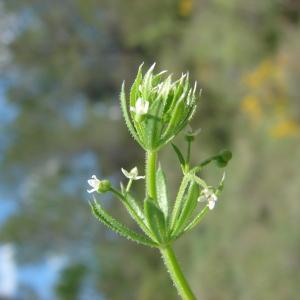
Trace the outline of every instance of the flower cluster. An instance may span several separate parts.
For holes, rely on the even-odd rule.
[[[207,205],[211,211],[215,206],[216,202],[218,199],[216,195],[211,189],[205,188],[204,190],[203,188],[201,195],[198,199],[199,202],[207,202]]]
[[[172,75],[167,76],[165,71],[155,74],[153,72],[155,64],[143,75],[142,72],[142,65],[140,66],[135,80],[130,91],[129,99],[126,99],[124,84],[122,88],[121,97],[122,108],[126,123],[132,135],[145,150],[157,150],[172,140],[187,124],[191,119],[196,109],[197,89],[196,82],[192,88],[190,85],[188,73],[182,75],[178,80],[172,81]]]

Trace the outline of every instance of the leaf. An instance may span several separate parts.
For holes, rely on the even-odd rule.
[[[179,188],[179,190],[176,197],[174,206],[172,211],[171,220],[171,228],[174,228],[175,223],[177,219],[179,216],[181,210],[182,204],[184,197],[185,192],[190,180],[191,180],[189,174],[185,174],[183,178]]]
[[[162,169],[161,170],[161,166],[160,165],[156,173],[156,186],[157,198],[159,206],[163,212],[166,219],[168,218],[168,201],[166,184],[166,180],[165,175]]]
[[[162,111],[163,103],[160,98],[157,98],[151,105],[150,109],[150,113],[147,116],[145,129],[146,133],[146,136],[145,141],[147,145],[148,149],[155,149],[157,145],[156,145],[160,137],[161,133],[162,122],[161,121],[161,115]]]
[[[145,221],[145,217],[143,213],[133,197],[131,195],[127,194],[125,198],[122,202],[129,214],[135,222],[136,222],[146,235],[152,239],[154,238],[153,235],[147,226]]]
[[[142,69],[143,65],[142,63],[139,67],[136,78],[130,90],[130,102],[129,100],[130,106],[134,107],[136,102],[139,89],[140,83],[141,85],[142,77]]]
[[[125,207],[127,211],[131,217],[139,226],[150,239],[153,239],[153,235],[150,230],[147,226],[146,224],[144,215],[141,209],[134,198],[132,197],[130,193],[125,191],[126,192],[122,194],[115,191],[114,194],[121,202]]]
[[[137,134],[135,129],[131,121],[129,116],[128,111],[126,100],[125,91],[125,83],[123,82],[121,90],[120,98],[121,100],[121,107],[125,121],[125,122],[130,133],[135,140],[143,147],[143,145]]]
[[[205,181],[200,178],[197,176],[193,174],[188,174],[188,177],[193,180],[197,183],[198,183],[198,185],[205,189],[205,188],[207,189],[208,187]]]
[[[192,229],[197,225],[198,225],[209,210],[209,207],[207,206],[205,206],[196,216],[190,224],[189,222],[189,225],[185,227],[184,232],[185,232]]]
[[[181,165],[181,166],[185,166],[185,160],[183,156],[183,155],[179,149],[175,144],[171,143],[174,150],[177,155],[178,158]]]
[[[116,220],[105,211],[98,202],[94,200],[94,202],[90,204],[93,214],[104,224],[109,228],[122,236],[126,237],[128,239],[144,245],[147,246],[153,247],[157,247],[158,245],[157,244],[146,237],[130,229]]]
[[[177,236],[183,230],[185,225],[190,217],[194,211],[196,207],[198,198],[199,196],[199,187],[197,183],[193,182],[191,182],[186,196],[183,205],[179,218],[175,221],[174,228],[172,231],[172,236]]]
[[[156,63],[154,63],[148,70],[144,76],[143,84],[144,92],[145,90],[144,96],[146,99],[146,101],[149,97],[151,92],[152,86],[153,74],[153,70],[155,67]]]
[[[144,213],[149,226],[156,239],[159,243],[164,243],[167,239],[166,221],[163,213],[159,207],[157,207],[153,200],[151,198],[147,198],[144,203]]]
[[[169,136],[173,136],[175,133],[174,131],[178,124],[181,124],[182,119],[182,115],[185,107],[185,104],[182,97],[176,104],[174,109],[172,112],[171,118],[167,127],[163,135],[163,140],[168,139]]]
[[[132,196],[131,194],[127,193],[125,197],[127,201],[134,210],[139,218],[143,220],[144,219],[144,215],[143,212],[140,207],[136,201]]]
[[[161,80],[164,74],[168,72],[166,71],[167,70],[163,71],[153,76],[152,81],[153,86],[155,86],[159,84],[162,80]]]

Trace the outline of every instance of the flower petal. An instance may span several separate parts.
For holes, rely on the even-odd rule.
[[[138,173],[138,171],[137,167],[135,167],[131,169],[129,173],[133,178],[137,177]]]
[[[212,210],[215,206],[215,201],[209,201],[207,205],[208,205],[209,209]]]
[[[121,169],[121,170],[125,177],[129,178],[130,180],[132,178],[131,174],[126,170],[122,168]]]

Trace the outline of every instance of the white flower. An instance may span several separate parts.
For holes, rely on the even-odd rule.
[[[194,131],[193,130],[190,125],[188,125],[185,130],[185,135],[190,137],[194,137],[196,136],[200,133],[202,129],[200,128],[199,128]]]
[[[147,114],[149,107],[149,102],[141,98],[138,98],[135,104],[135,107],[130,107],[130,111],[132,111],[136,113],[137,115],[141,116]]]
[[[126,170],[122,168],[121,170],[125,177],[126,177],[131,180],[136,180],[143,179],[146,177],[144,176],[138,176],[138,169],[139,168],[135,167],[134,168],[129,171],[131,172],[129,172]]]
[[[202,191],[200,198],[199,196],[198,201],[201,202],[205,202],[209,203],[207,205],[211,211],[215,206],[215,204],[218,199],[215,193],[214,193],[210,190],[206,188]]]
[[[101,181],[95,176],[97,175],[92,175],[91,179],[90,179],[87,181],[88,183],[92,188],[93,189],[87,190],[88,193],[92,193],[99,190],[99,188]]]

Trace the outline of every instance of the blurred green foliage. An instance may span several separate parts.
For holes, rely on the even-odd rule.
[[[72,300],[77,298],[80,292],[80,290],[82,286],[82,280],[84,277],[86,269],[85,265],[75,264],[74,264],[67,267],[65,267],[61,273],[60,279],[57,284],[56,291],[58,298],[63,299],[68,299]]]
[[[0,129],[10,140],[0,161],[1,183],[14,192],[13,197],[19,210],[0,227],[0,240],[13,242],[18,248],[19,262],[37,261],[50,253],[71,257],[75,263],[62,271],[56,289],[58,299],[78,299],[83,280],[89,280],[96,291],[107,299],[149,300],[177,299],[156,251],[142,248],[110,234],[93,218],[86,202],[85,181],[92,173],[111,177],[118,183],[121,177],[120,169],[143,163],[142,153],[130,138],[120,117],[119,96],[122,79],[130,83],[138,66],[143,60],[148,66],[156,60],[160,69],[167,69],[178,75],[187,69],[203,89],[202,102],[193,123],[194,127],[203,127],[202,133],[197,138],[195,155],[191,158],[197,162],[222,148],[231,149],[235,156],[228,170],[224,192],[216,208],[196,230],[177,244],[177,251],[189,279],[198,297],[205,300],[250,299],[295,300],[299,298],[300,266],[299,204],[300,186],[300,109],[299,94],[300,66],[300,2],[296,0],[253,1],[223,0],[142,0],[68,0],[64,1],[48,0],[4,0],[1,10],[15,17],[18,24],[14,39],[0,46],[11,54],[0,70],[1,80],[8,82],[6,94],[8,101],[18,112],[15,121]],[[175,189],[179,179],[172,167],[176,158],[171,149],[164,149],[161,158]],[[103,201],[116,216],[123,218],[123,212],[116,201],[108,198]],[[215,178],[215,171],[202,173],[207,178]],[[179,137],[175,144],[184,145],[184,139]]]

